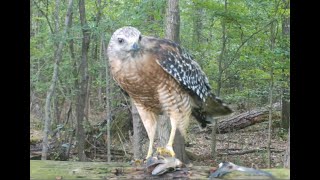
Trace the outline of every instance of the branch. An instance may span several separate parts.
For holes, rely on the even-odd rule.
[[[257,34],[261,32],[262,31],[276,20],[277,19],[274,19],[272,20],[267,24],[260,29],[255,32],[252,34],[240,44],[236,51],[234,56],[231,60],[222,70],[223,73],[228,67],[229,69],[229,66],[233,63],[237,56],[237,55],[242,47],[251,39]]]
[[[40,7],[35,0],[34,3],[35,4],[37,8],[46,19],[49,27],[52,34],[54,34],[54,31],[49,20],[48,16],[47,15]]]

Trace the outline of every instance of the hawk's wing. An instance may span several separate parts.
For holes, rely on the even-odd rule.
[[[187,90],[198,96],[202,101],[205,101],[207,96],[211,93],[211,88],[209,84],[208,80],[206,76],[196,61],[194,61],[193,57],[189,54],[177,44],[171,41],[167,40],[160,40],[160,49],[158,50],[159,54],[158,56],[157,63],[168,73],[175,79]]]

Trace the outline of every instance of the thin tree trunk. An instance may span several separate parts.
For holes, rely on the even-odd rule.
[[[142,146],[144,138],[145,136],[146,138],[146,131],[144,127],[139,114],[136,107],[132,101],[131,100],[131,105],[132,109],[131,111],[133,122],[133,133],[134,131],[133,138],[133,149],[134,159],[143,159],[145,154],[143,149]]]
[[[203,57],[204,55],[204,51],[200,49],[201,42],[202,38],[201,37],[201,33],[203,26],[203,21],[202,23],[203,15],[203,8],[199,6],[197,2],[194,2],[194,9],[193,26],[193,33],[192,40],[194,45],[192,46],[196,49],[193,50],[200,51],[201,53],[200,57]],[[203,67],[204,63],[203,58],[199,58],[198,61],[200,67]]]
[[[61,40],[58,45],[57,49],[54,56],[55,57],[55,61],[53,74],[50,87],[49,88],[47,92],[47,94],[45,106],[45,116],[44,133],[42,149],[42,155],[41,159],[46,161],[47,157],[48,147],[49,146],[48,142],[48,138],[49,132],[51,128],[51,119],[50,115],[51,111],[50,112],[51,98],[53,97],[56,86],[56,83],[58,79],[59,64],[62,58],[62,52],[65,42]],[[73,0],[69,0],[65,22],[65,28],[63,34],[66,35],[68,30],[68,24],[70,20],[70,16],[72,9]]]
[[[211,155],[212,159],[216,159],[216,154],[217,156],[216,152],[217,136],[216,130],[217,132],[217,119],[214,119],[214,122],[212,122],[212,126],[211,139]]]
[[[180,29],[180,24],[179,5],[179,0],[169,0],[167,1],[166,18],[166,33],[165,38],[168,39],[172,40],[177,43],[180,43],[180,38],[179,36],[180,32],[179,27]]]
[[[227,39],[226,34],[226,22],[224,16],[221,23],[222,29],[222,45],[220,54],[218,60],[218,72],[217,89],[217,93],[216,91],[217,96],[220,96],[222,85],[222,77],[223,71],[222,62],[223,62],[226,49],[226,43]],[[227,12],[227,4],[228,4],[227,0],[225,0],[224,4],[225,12],[226,14]]]
[[[98,27],[100,22],[100,20],[102,16],[102,9],[103,11],[101,4],[101,0],[97,0],[97,6],[96,23],[96,27]],[[96,35],[94,36],[95,46],[94,58],[98,63],[98,55],[99,39],[100,37]],[[98,89],[98,99],[99,105],[102,105],[102,86],[99,86]],[[99,70],[99,80],[101,81],[103,77],[104,70],[105,69],[101,68]],[[99,58],[101,64],[105,63],[104,62],[102,58]],[[101,51],[100,54],[101,56]]]
[[[226,48],[226,26],[225,19],[223,18],[221,23],[222,27],[222,43],[221,52],[218,59],[218,69],[217,92],[217,96],[220,96],[222,85],[222,73],[223,75],[222,61],[224,60],[224,56]],[[211,155],[214,160],[216,157],[216,135],[217,126],[217,122],[216,118],[214,124],[213,122],[211,137],[212,137],[211,146]],[[227,0],[225,0],[224,3],[224,8],[226,14],[227,12],[227,4],[228,4]]]
[[[74,43],[73,39],[70,39],[69,42],[69,47],[71,59],[73,63],[73,68],[74,66],[72,73],[75,80],[74,85],[74,86],[76,90],[79,84],[77,76],[77,62],[75,57],[74,48]],[[67,120],[71,119],[70,122],[70,126],[73,130],[73,120],[72,111],[73,113],[72,106],[74,98],[74,96],[72,96],[68,113],[67,114]],[[67,159],[69,159],[70,152],[72,147],[73,133],[74,132],[70,132],[69,147],[67,153]],[[71,29],[73,21],[73,10],[70,15],[70,20],[68,25],[69,29]],[[67,123],[68,122],[64,123],[67,124]]]
[[[90,33],[88,25],[87,25],[85,9],[85,1],[83,0],[79,0],[79,11],[82,30],[83,35],[82,42],[82,47],[81,60],[79,64],[79,72],[80,78],[79,76],[80,81],[78,89],[78,91],[76,103],[77,131],[78,151],[78,155],[79,161],[86,161],[86,156],[84,151],[85,149],[85,136],[84,132],[83,123],[85,112],[85,106],[87,94],[88,78],[89,80],[88,69],[88,56],[87,58],[90,39]]]
[[[286,151],[284,157],[284,167],[286,168],[290,168],[290,128],[289,126],[287,144]]]
[[[197,47],[199,47],[201,40],[201,36],[202,24],[203,26],[202,21],[203,9],[198,7],[195,3],[195,7],[194,12],[195,13],[193,19],[193,35],[192,37],[193,41]]]
[[[30,0],[30,8],[29,6],[30,10],[30,40],[34,34],[32,26],[33,18],[32,20],[33,15],[32,12],[33,14],[32,6],[33,8],[32,0]]]
[[[268,168],[271,168],[271,149],[270,151],[271,143],[271,133],[272,117],[272,113],[273,105],[272,107],[273,101],[273,81],[273,73],[274,69],[273,66],[274,62],[274,58],[272,58],[271,61],[270,79],[270,83],[269,98],[269,103],[270,107],[269,112],[269,118],[268,135],[268,146],[267,150],[268,154]],[[271,25],[270,30],[271,30],[270,45],[270,50],[273,51],[275,46],[275,31],[274,33],[275,27],[275,23],[274,21]]]
[[[285,75],[285,72],[283,67],[282,69],[282,76],[281,74],[282,82],[281,90],[282,102],[282,111],[281,124],[281,128],[287,129],[287,131],[289,127],[289,123],[290,105],[290,101],[288,101],[288,96],[286,93],[288,90],[285,85],[289,83],[289,79],[287,75]],[[286,17],[285,15],[282,19],[282,34],[283,38],[288,38],[288,37],[290,33],[290,16]],[[290,7],[290,5],[289,0],[283,0],[284,5],[285,3],[284,9],[289,9]],[[286,59],[287,58],[282,58],[283,63],[285,63]]]
[[[104,59],[105,59],[105,64],[106,70],[105,68],[106,74],[106,103],[107,129],[107,162],[111,162],[111,140],[110,131],[112,114],[111,101],[111,89],[112,91],[111,84],[111,75],[109,69],[109,63],[107,58],[105,41],[104,40],[102,35],[101,40],[101,45]]]
[[[85,116],[87,121],[89,122],[90,112],[90,93],[91,87],[92,77],[89,77],[86,95],[85,110]]]
[[[60,28],[59,21],[60,7],[60,0],[56,0],[55,8],[54,17],[55,32],[56,35],[57,33],[58,31],[59,33],[59,26]]]

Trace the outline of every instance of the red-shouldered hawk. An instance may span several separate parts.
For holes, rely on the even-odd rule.
[[[165,39],[160,39],[141,35],[140,31],[133,27],[124,27],[115,31],[110,40],[107,51],[111,69],[111,73],[122,89],[127,92],[136,106],[139,114],[147,132],[150,142],[146,159],[151,157],[153,150],[152,148],[156,131],[158,115],[164,113],[169,116],[171,123],[171,130],[169,140],[166,148],[172,156],[176,156],[172,147],[176,130],[177,128],[184,137],[185,137],[191,114],[204,127],[214,119],[212,117],[230,114],[232,110],[212,93],[208,80],[204,73],[193,57],[178,45],[172,41]]]

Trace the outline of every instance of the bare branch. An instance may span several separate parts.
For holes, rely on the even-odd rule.
[[[238,56],[240,49],[251,39],[256,35],[262,31],[270,25],[275,21],[277,20],[275,19],[272,20],[268,23],[265,25],[260,29],[253,33],[246,39],[240,44],[236,51],[234,56],[230,61],[222,70],[223,73],[234,61]]]
[[[46,19],[51,32],[53,35],[55,33],[52,27],[49,19],[47,13],[44,12],[37,3],[35,0],[34,3],[35,4],[37,8],[40,12]]]

